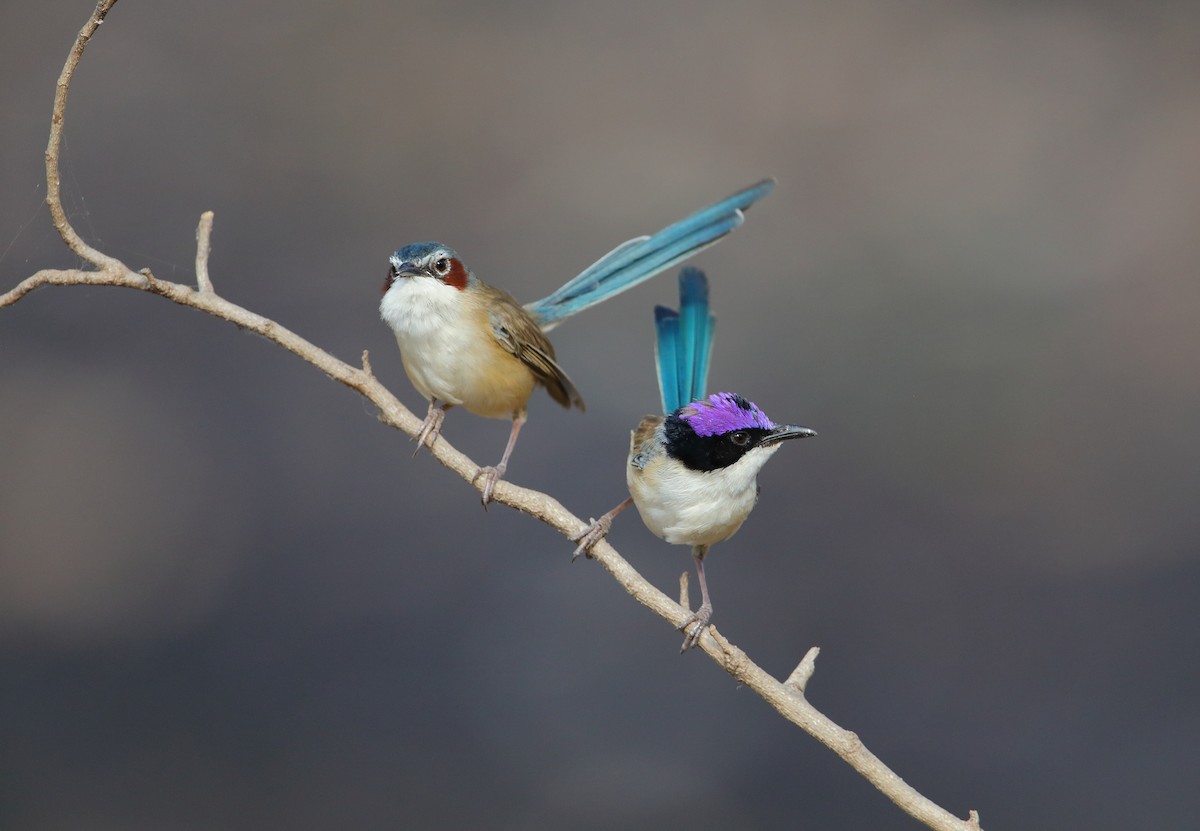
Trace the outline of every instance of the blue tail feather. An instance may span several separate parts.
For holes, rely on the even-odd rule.
[[[774,180],[767,179],[728,197],[650,236],[636,238],[623,243],[550,295],[525,307],[544,330],[548,330],[562,320],[611,297],[683,261],[717,242],[744,222],[743,211],[774,188]]]
[[[710,313],[708,284],[705,273],[695,268],[684,268],[679,277],[680,287],[681,342],[687,345],[687,354],[685,368],[690,368],[690,372],[684,376],[687,385],[682,390],[685,403],[704,397],[706,393],[708,368],[715,326],[715,317]]]
[[[716,318],[710,313],[708,284],[705,274],[698,269],[688,267],[682,270],[679,276],[680,294],[680,311],[676,311],[660,306],[655,308],[656,336],[656,364],[664,414],[669,413],[705,395]]]
[[[679,378],[677,353],[679,329],[679,314],[674,310],[661,306],[655,306],[656,341],[656,367],[660,392],[664,413],[669,414],[680,406],[677,402],[679,398]]]

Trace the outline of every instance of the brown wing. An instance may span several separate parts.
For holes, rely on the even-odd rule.
[[[567,408],[575,406],[583,411],[585,406],[581,396],[573,383],[556,361],[553,345],[528,313],[508,294],[488,286],[489,290],[495,293],[490,300],[488,310],[493,333],[498,343],[526,365],[555,401]]]
[[[653,439],[656,429],[664,420],[663,416],[651,415],[645,415],[640,421],[636,429],[631,432],[629,463],[641,469],[648,460],[653,444]]]

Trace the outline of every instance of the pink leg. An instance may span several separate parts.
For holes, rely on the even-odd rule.
[[[508,461],[515,446],[520,430],[526,419],[525,413],[520,413],[514,417],[510,434],[503,456],[499,464],[495,466],[481,467],[472,480],[472,485],[482,476],[484,480],[481,491],[481,498],[485,511],[492,498],[495,485],[503,476],[506,470]]]
[[[572,556],[572,561],[576,560],[581,554],[585,554],[591,559],[591,548],[608,534],[613,520],[616,516],[633,503],[632,497],[628,497],[614,508],[603,515],[598,519],[592,520],[590,525],[570,540],[579,543]]]
[[[451,408],[452,404],[437,405],[436,399],[431,399],[426,416],[417,435],[414,437],[417,443],[417,447],[413,454],[415,458],[421,448],[426,446],[432,448],[440,434],[441,427],[447,410]]]
[[[685,639],[681,648],[681,653],[696,646],[709,625],[713,609],[707,588],[703,562],[708,550],[708,545],[693,546],[693,554],[696,561],[698,575],[702,597],[702,604],[680,628],[685,634]]]

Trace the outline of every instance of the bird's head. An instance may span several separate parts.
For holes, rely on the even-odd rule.
[[[470,273],[455,251],[448,246],[435,242],[420,242],[407,245],[394,252],[389,259],[389,269],[383,288],[385,294],[397,281],[407,279],[430,279],[459,291],[465,290],[471,277]]]
[[[757,471],[785,440],[815,436],[816,432],[806,427],[774,424],[754,403],[735,393],[719,392],[681,407],[664,420],[665,441],[668,454],[692,470],[711,471],[727,468],[741,462]]]

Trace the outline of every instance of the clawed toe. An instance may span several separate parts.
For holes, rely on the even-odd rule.
[[[440,434],[441,427],[445,417],[445,410],[432,404],[418,432],[414,437],[417,446],[413,454],[414,458],[424,446],[432,448]]]
[[[414,438],[416,446],[412,455],[415,458],[423,448],[432,448],[439,434],[438,430],[427,431],[423,428]]]
[[[572,561],[576,560],[581,554],[586,554],[588,558],[592,558],[591,549],[599,542],[606,537],[610,530],[614,519],[634,501],[630,496],[599,518],[590,520],[590,525],[570,540],[579,543],[572,556]]]
[[[572,555],[572,562],[582,555],[592,558],[591,548],[606,537],[611,527],[611,518],[606,516],[596,520],[591,520],[589,526],[569,540],[579,543]]]
[[[484,479],[481,492],[481,500],[486,511],[488,505],[492,500],[493,494],[496,484],[501,478],[503,474],[503,469],[497,467],[488,466],[481,467],[472,479],[473,486],[482,477]]]
[[[696,646],[710,625],[712,611],[711,607],[706,608],[703,606],[694,613],[678,628],[686,634],[680,652],[682,653]]]

